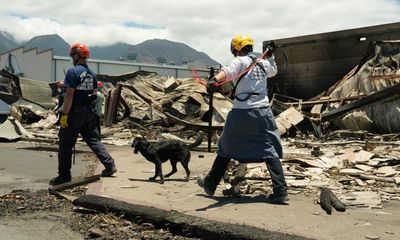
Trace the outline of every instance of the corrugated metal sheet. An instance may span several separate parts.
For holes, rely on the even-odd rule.
[[[10,113],[10,109],[9,105],[0,99],[0,115],[9,115]]]
[[[355,68],[345,77],[333,87],[328,90],[329,97],[333,99],[374,93],[393,86],[400,84],[400,41],[387,41],[379,43],[375,46],[375,56],[364,64],[356,74]],[[400,132],[400,99],[399,95],[395,95],[384,100],[367,105],[347,114],[341,118],[334,121],[339,127],[352,130],[367,130],[373,132],[389,133]],[[328,106],[329,111],[340,107],[342,103],[338,102],[332,103]]]
[[[52,91],[48,83],[48,82],[41,81],[24,78],[19,77],[19,81],[20,87],[21,88],[22,96],[26,99],[46,107],[54,107],[55,104],[52,101]]]
[[[9,117],[5,122],[0,125],[0,140],[13,141],[20,139],[23,136],[30,136],[29,132],[26,131],[19,121],[12,117]]]

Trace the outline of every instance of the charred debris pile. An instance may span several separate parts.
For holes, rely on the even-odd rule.
[[[374,44],[374,52],[334,85],[314,98],[308,100],[298,99],[274,93],[270,104],[276,116],[278,129],[283,137],[312,138],[325,140],[335,137],[349,137],[369,139],[377,134],[386,140],[395,139],[396,134],[400,132],[400,112],[399,108],[400,78],[400,41],[387,41]],[[209,94],[206,86],[202,85],[190,78],[179,78],[159,76],[155,73],[141,71],[114,76],[98,75],[99,80],[103,82],[107,93],[104,110],[105,138],[109,137],[113,129],[116,134],[128,133],[150,135],[153,129],[155,133],[166,132],[180,132],[184,130],[205,131],[209,117]],[[19,77],[2,70],[0,74],[0,88],[1,110],[0,114],[2,122],[13,121],[17,121],[23,124],[35,134],[44,129],[56,129],[55,120],[57,119],[51,110],[55,105],[57,94],[56,84]],[[215,140],[222,129],[228,113],[232,106],[231,100],[220,89],[213,94],[213,128],[216,132]]]

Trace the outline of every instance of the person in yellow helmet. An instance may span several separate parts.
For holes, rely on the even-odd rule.
[[[280,159],[283,155],[279,132],[272,112],[269,106],[269,102],[267,88],[267,79],[277,75],[277,66],[274,59],[273,50],[272,46],[268,52],[267,58],[257,61],[257,57],[253,53],[254,42],[252,38],[246,35],[238,35],[232,38],[230,50],[234,57],[230,64],[222,69],[214,78],[215,81],[223,81],[227,79],[233,79],[234,88],[233,93],[234,100],[232,109],[229,113],[224,128],[223,133],[218,144],[218,154],[209,172],[206,176],[199,176],[197,182],[204,190],[208,195],[213,195],[226,170],[231,159],[237,160],[241,163],[260,162],[266,162],[271,177],[273,188],[273,194],[269,195],[267,200],[272,203],[282,203],[288,201],[287,192],[287,187]],[[241,76],[242,72],[247,72]]]

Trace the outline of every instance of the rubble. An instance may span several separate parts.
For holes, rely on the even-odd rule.
[[[400,93],[400,54],[399,49],[400,41],[380,41],[372,45],[375,54],[367,61],[362,62],[339,81],[330,88],[319,95],[306,101],[288,96],[277,94],[274,95],[271,101],[271,107],[276,115],[291,107],[293,107],[305,116],[311,126],[305,129],[305,131],[312,131],[317,137],[322,137],[326,131],[339,128],[355,131],[361,130],[373,133],[396,133],[400,132],[400,111],[398,107],[400,104],[399,91]]]
[[[32,135],[23,127],[19,121],[12,117],[8,117],[4,122],[0,124],[0,141],[2,140],[11,141],[15,141],[20,139],[25,136],[28,137],[32,137]]]
[[[130,145],[133,138],[138,135],[144,135],[154,140],[162,138],[161,133],[178,131],[178,135],[184,139],[187,130],[207,129],[208,123],[208,95],[206,87],[189,78],[184,79],[158,76],[158,74],[141,71],[117,76],[99,75],[99,79],[103,81],[107,94],[105,103],[104,124],[102,131],[102,141],[107,144],[124,145]],[[57,118],[54,113],[45,109],[37,104],[29,102],[17,95],[13,104],[18,102],[14,115],[22,119],[30,117],[30,121],[22,121],[35,137],[32,141],[44,142],[57,141]],[[221,130],[226,119],[228,113],[232,106],[231,100],[220,93],[215,91],[214,95],[213,130]],[[54,88],[54,84],[50,84],[49,88]],[[36,116],[35,120],[31,119]]]
[[[271,105],[285,150],[282,161],[290,194],[317,194],[321,188],[328,188],[342,201],[348,206],[380,208],[386,200],[400,200],[400,134],[399,101],[400,75],[399,68],[400,54],[396,48],[400,43],[395,41],[375,44],[376,55],[366,62],[361,63],[336,84],[315,98],[305,101],[287,96],[275,94],[271,101]],[[187,141],[189,131],[200,131],[208,129],[209,109],[210,96],[207,87],[190,78],[163,77],[151,72],[139,71],[116,76],[98,75],[107,93],[102,131],[102,142],[121,146],[130,145],[134,137],[141,135],[153,141],[166,138]],[[50,98],[55,97],[54,84],[46,87],[41,83],[31,93],[26,86],[32,86],[30,81],[9,74],[3,71],[0,78],[1,87],[0,96],[2,107],[9,105],[9,114],[22,123],[14,132],[25,132],[13,135],[11,139],[56,143],[58,139],[57,115],[45,108]],[[250,164],[243,166],[234,163],[230,165],[226,180],[225,193],[229,195],[258,193],[267,194],[272,190],[264,184],[270,178],[265,164]],[[231,100],[217,90],[213,95],[213,128],[212,143],[217,143],[232,104]],[[0,133],[4,132],[4,127],[0,124]],[[128,188],[134,186],[122,186]]]
[[[123,119],[128,119],[140,125],[144,125],[148,122],[164,120],[165,121],[177,122],[186,126],[202,128],[207,127],[208,111],[208,93],[206,87],[189,78],[181,79],[162,77],[152,73],[142,72],[137,74],[131,79],[126,76],[132,76],[132,73],[112,78],[115,85],[115,90],[111,90],[106,102],[106,107],[105,120],[106,126]],[[218,92],[214,92],[214,106],[213,121],[218,126],[222,126],[232,106],[231,100]],[[125,109],[117,110],[120,104],[124,105]],[[100,76],[104,81],[108,81],[106,76]]]
[[[398,134],[379,135],[364,131],[337,131],[324,135],[324,141],[316,141],[311,135],[307,136],[308,142],[297,139],[284,139],[293,132],[302,133],[305,125],[309,123],[331,103],[332,98],[322,97],[309,105],[308,101],[289,105],[274,98],[272,107],[277,114],[277,125],[283,138],[284,152],[283,164],[290,194],[317,194],[321,187],[329,188],[349,207],[381,207],[384,201],[400,199],[399,187],[400,179],[400,143]],[[102,130],[102,141],[107,144],[130,145],[133,138],[138,135],[143,135],[147,138],[153,140],[164,138],[186,140],[188,130],[205,130],[208,126],[209,97],[206,87],[197,83],[191,79],[182,79],[161,77],[153,73],[138,72],[117,76],[99,76],[104,82],[108,94],[105,106],[104,126]],[[271,189],[265,185],[265,181],[270,179],[265,164],[248,164],[244,173],[237,172],[238,165],[232,164],[226,179],[228,183],[224,192],[226,195],[270,193]],[[33,140],[53,143],[57,141],[57,117],[50,111],[39,112],[34,106],[31,111],[42,117],[38,122],[24,125],[28,131],[32,132]],[[217,143],[219,134],[223,127],[227,114],[232,106],[231,100],[215,91],[214,100],[213,127],[214,131],[213,142]],[[320,105],[321,111],[313,110],[311,114],[304,111],[304,106],[315,106],[311,104]],[[362,99],[358,96],[345,96],[349,99]],[[313,126],[312,131],[318,131],[318,126]],[[372,197],[373,201],[368,201],[366,196]],[[231,186],[230,178],[235,179]]]
[[[378,208],[382,208],[384,202],[391,200],[400,200],[400,157],[398,145],[399,141],[394,141],[392,145],[383,147],[378,145],[369,146],[367,141],[366,140],[360,150],[360,143],[355,143],[330,145],[330,141],[322,143],[318,142],[312,142],[317,145],[321,143],[320,147],[323,154],[318,157],[312,156],[310,149],[312,145],[296,144],[296,141],[283,139],[283,144],[285,149],[282,161],[286,179],[289,189],[289,194],[298,194],[300,191],[307,195],[312,194],[319,194],[319,188],[330,188],[340,201],[342,201],[347,207]],[[265,181],[270,179],[267,169],[265,164],[248,164],[244,182],[237,184],[241,194],[252,194],[257,191],[262,194],[271,193],[272,190]],[[236,163],[231,163],[229,169],[224,189],[230,189],[234,178],[240,165]],[[361,150],[368,146],[371,151]],[[343,143],[347,142],[342,140]]]

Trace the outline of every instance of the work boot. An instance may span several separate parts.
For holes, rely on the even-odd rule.
[[[199,186],[203,188],[206,193],[211,196],[214,195],[216,189],[219,183],[223,177],[230,161],[230,159],[229,158],[225,158],[218,155],[214,161],[214,162],[209,173],[205,176],[202,175],[197,178],[197,182]]]
[[[62,176],[58,175],[60,176],[55,177],[49,181],[49,184],[53,186],[62,184],[68,182],[72,181],[71,180],[71,176]]]
[[[102,172],[102,177],[111,177],[115,172],[116,174],[117,170],[115,166],[113,166],[105,168]]]
[[[228,189],[224,189],[222,192],[223,195],[226,196],[236,197],[241,195],[241,192],[239,188],[237,187],[239,186],[233,186]]]
[[[207,195],[213,196],[215,192],[216,188],[216,185],[215,187],[211,187],[208,181],[209,181],[208,176],[200,175],[197,179],[197,184],[201,187],[203,188]]]
[[[267,198],[268,203],[275,204],[284,204],[289,201],[288,195],[287,194],[285,195],[270,194]]]

